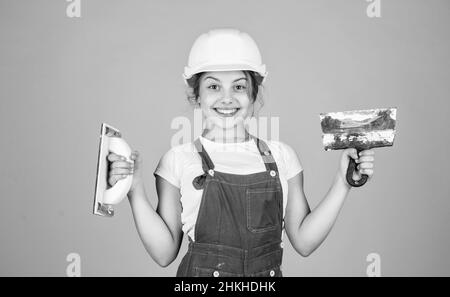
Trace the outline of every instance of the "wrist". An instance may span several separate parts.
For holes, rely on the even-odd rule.
[[[127,195],[129,199],[130,200],[135,198],[136,197],[144,197],[145,195],[145,190],[143,182],[141,179],[134,179],[133,182],[132,186],[129,191]]]
[[[335,178],[335,185],[339,186],[340,188],[344,188],[345,190],[350,191],[350,190],[352,187],[353,186],[349,185],[346,179],[346,177],[343,177],[342,174],[338,173]]]

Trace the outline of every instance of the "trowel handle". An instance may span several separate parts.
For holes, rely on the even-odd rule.
[[[368,175],[364,174],[362,174],[361,179],[357,180],[353,180],[353,174],[356,170],[357,165],[356,164],[355,160],[351,157],[349,157],[349,164],[347,169],[346,178],[347,182],[352,186],[355,187],[359,187],[363,185],[367,182],[368,179]],[[360,150],[357,150],[357,154],[359,155]]]
[[[117,204],[123,200],[126,196],[131,187],[132,183],[132,175],[129,175],[125,178],[117,181],[114,186],[106,190],[103,199],[103,203],[112,205]],[[109,146],[108,148],[110,152],[126,157],[126,161],[134,163],[134,161],[130,159],[131,155],[131,149],[127,143],[120,137],[110,136],[109,139]]]

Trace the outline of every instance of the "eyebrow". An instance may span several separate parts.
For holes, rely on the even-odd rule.
[[[216,78],[211,76],[208,76],[203,79],[206,80],[206,79],[210,78],[212,79],[220,82],[220,80]],[[246,77],[242,77],[237,79],[236,79],[232,82],[235,82],[243,79],[246,80],[248,79]]]

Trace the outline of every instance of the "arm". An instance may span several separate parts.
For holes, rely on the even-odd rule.
[[[311,212],[306,199],[303,188],[303,171],[288,180],[288,201],[286,209],[285,222],[285,227],[288,237],[296,251],[303,256],[307,256],[317,249],[327,236],[331,230],[350,190],[351,186],[347,184],[345,177],[348,161],[350,155],[357,160],[356,150],[348,149],[342,155],[340,168],[329,190],[323,199],[315,209]],[[355,180],[361,172],[371,176],[373,173],[372,166],[373,156],[373,151],[368,150],[363,152],[364,157],[360,158],[360,165],[361,171],[355,176]]]
[[[158,205],[156,210],[152,206],[148,200],[142,180],[141,176],[136,168],[134,176],[132,189],[128,194],[128,196],[137,230],[146,250],[150,255],[160,266],[165,267],[169,265],[177,257],[182,240],[183,233],[181,227],[181,206],[180,199],[181,195],[179,189],[161,177],[156,175],[156,186],[158,198]],[[135,166],[140,163],[136,162]]]

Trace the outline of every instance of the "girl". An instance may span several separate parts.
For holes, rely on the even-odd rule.
[[[343,151],[336,175],[328,192],[318,206],[311,212],[303,190],[303,172],[301,164],[294,150],[284,142],[264,140],[251,135],[246,128],[246,120],[252,116],[261,86],[267,74],[256,44],[249,35],[232,29],[211,30],[200,36],[192,47],[184,76],[189,92],[188,99],[201,109],[205,126],[202,134],[193,142],[173,147],[162,157],[154,173],[159,202],[156,211],[148,201],[142,177],[142,159],[137,151],[133,151],[134,166],[118,155],[110,154],[111,169],[109,173],[109,184],[113,185],[128,174],[133,174],[133,184],[128,194],[137,230],[149,254],[159,265],[166,267],[177,257],[184,232],[190,237],[188,251],[178,267],[177,276],[282,276],[283,228],[295,250],[302,256],[308,256],[322,243],[331,229],[350,189],[345,179],[349,158],[354,158],[359,165],[353,179],[358,180],[362,174],[373,175],[374,152],[370,150],[362,151],[358,157],[355,149],[348,149]]]

